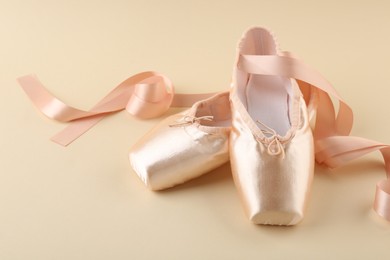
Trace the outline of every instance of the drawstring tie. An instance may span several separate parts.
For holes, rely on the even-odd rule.
[[[182,120],[184,121],[175,123],[174,124],[170,124],[169,127],[177,127],[189,125],[196,123],[200,123],[201,120],[213,121],[214,117],[212,116],[199,116],[201,117],[190,116],[186,115]]]
[[[260,129],[264,135],[270,135],[268,139],[272,140],[270,142],[266,143],[261,140],[258,141],[260,141],[265,145],[267,145],[267,151],[269,155],[276,156],[282,154],[282,158],[283,160],[285,156],[285,152],[283,144],[275,130],[266,125],[258,120],[256,122],[262,126],[267,129]]]

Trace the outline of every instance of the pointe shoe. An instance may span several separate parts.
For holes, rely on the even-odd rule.
[[[231,122],[231,118],[229,98],[229,92],[224,92],[194,104],[190,109],[181,113],[168,117],[155,127],[135,144],[132,148],[129,155],[130,162],[134,170],[147,187],[152,190],[160,190],[172,187],[202,175],[224,164],[229,161],[228,144]]]
[[[273,36],[268,30],[261,28],[251,28],[243,36],[238,46],[238,51],[237,63],[234,69],[232,87],[230,96],[232,108],[232,129],[230,137],[230,155],[231,165],[234,181],[244,205],[245,210],[250,220],[256,224],[281,225],[293,225],[302,220],[314,169],[314,149],[312,132],[309,123],[307,107],[296,80],[280,75],[265,75],[260,72],[255,74],[249,69],[251,61],[242,62],[247,56],[262,55],[273,56],[281,54]],[[266,66],[263,71],[268,71]]]

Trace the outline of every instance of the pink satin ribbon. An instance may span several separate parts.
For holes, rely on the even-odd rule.
[[[46,89],[35,76],[29,75],[18,78],[18,82],[34,104],[43,114],[52,119],[63,122],[71,122],[68,126],[60,132],[51,138],[51,140],[61,145],[66,146],[75,140],[107,115],[125,109],[131,114],[139,118],[145,119],[157,117],[163,114],[171,107],[186,107],[190,106],[197,101],[211,96],[215,93],[201,94],[175,94],[172,82],[165,76],[156,72],[148,71],[131,76],[116,87],[109,93],[90,110],[86,111],[69,106],[52,95]]]
[[[273,55],[240,55],[238,66],[250,73],[268,75],[278,75],[296,79],[309,106],[316,109],[317,114],[315,127],[313,130],[316,149],[316,161],[332,168],[343,165],[349,161],[355,159],[373,151],[379,150],[383,156],[388,179],[381,181],[377,184],[374,206],[374,211],[390,222],[390,146],[367,139],[349,135],[353,125],[353,113],[351,109],[343,100],[329,82],[324,79],[320,74],[306,65],[302,61],[285,52],[283,56]],[[76,139],[107,115],[125,109],[134,116],[145,119],[160,116],[170,107],[187,107],[199,100],[204,99],[214,94],[174,94],[174,87],[168,78],[156,72],[143,72],[126,79],[100,101],[89,111],[80,110],[67,105],[49,93],[34,75],[25,76],[18,79],[23,89],[40,111],[50,118],[64,122],[71,122],[66,128],[52,138],[54,142],[66,146]],[[331,100],[330,95],[338,99],[340,104],[337,113]],[[318,97],[315,105],[309,104],[314,95]]]
[[[313,130],[315,145],[315,153],[316,161],[326,165],[331,168],[343,165],[352,160],[371,152],[379,150],[384,158],[387,180],[380,181],[377,185],[373,209],[382,217],[390,222],[390,146],[371,140],[359,137],[349,136],[351,130],[353,125],[353,114],[352,110],[338,94],[331,84],[326,80],[317,72],[306,65],[300,60],[289,53],[284,53],[280,56],[276,55],[240,55],[238,64],[239,68],[254,74],[285,76],[296,79],[303,93],[310,93],[305,98],[310,108],[312,104],[309,104],[313,95],[317,95],[317,100],[314,106],[317,111],[316,122]],[[339,109],[336,113],[333,103],[331,100],[330,94],[339,100]]]

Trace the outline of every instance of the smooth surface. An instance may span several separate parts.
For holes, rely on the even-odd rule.
[[[388,242],[390,238],[390,224],[384,222],[371,211],[376,182],[385,178],[379,153],[368,156],[340,169],[330,170],[316,166],[312,192],[305,218],[298,226],[290,228],[255,226],[246,219],[231,178],[229,166],[225,166],[210,174],[165,192],[149,192],[131,170],[127,157],[129,147],[159,120],[140,121],[123,112],[107,118],[66,149],[47,140],[52,135],[64,126],[48,120],[36,111],[16,82],[16,77],[35,72],[52,92],[73,106],[87,109],[129,75],[145,70],[156,70],[172,78],[178,93],[219,91],[229,87],[236,44],[243,31],[251,25],[266,26],[275,32],[283,49],[292,51],[323,74],[336,88],[355,111],[355,124],[352,134],[390,143],[390,125],[388,97],[390,93],[390,41],[388,12],[390,5],[387,1],[212,1],[143,1],[139,3],[128,1],[68,1],[64,2],[42,1],[8,1],[0,0],[0,111],[1,115],[0,156],[0,258],[5,259],[175,259],[252,259],[256,258],[279,259],[298,257],[302,259],[365,259],[375,257],[388,258]]]
[[[129,159],[133,170],[150,190],[162,190],[173,187],[205,174],[229,162],[229,141],[231,121],[231,116],[229,98],[229,92],[223,92],[204,100],[202,100],[194,104],[190,109],[166,118],[141,138],[130,148]],[[228,121],[229,125],[225,127],[217,126],[220,121],[224,122]],[[210,124],[216,124],[212,127]]]
[[[295,225],[301,222],[311,189],[314,170],[314,148],[313,135],[309,123],[308,111],[297,81],[279,76],[261,75],[247,73],[239,59],[233,73],[232,88],[230,96],[232,107],[232,128],[229,142],[230,150],[230,163],[233,179],[239,193],[249,219],[256,224],[281,225]],[[268,30],[259,27],[248,29],[243,35],[238,46],[238,55],[242,56],[248,53],[261,57],[280,53],[274,36]],[[262,67],[267,71],[273,64]],[[288,98],[286,92],[290,93]]]

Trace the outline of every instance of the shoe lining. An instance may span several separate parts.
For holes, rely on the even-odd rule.
[[[258,120],[276,131],[278,135],[284,136],[291,127],[290,114],[290,99],[292,92],[291,80],[287,78],[278,76],[257,75],[249,74],[247,77],[248,81],[244,85],[244,95],[240,95],[241,97],[247,99],[242,101],[247,107],[247,111],[254,121]],[[276,55],[276,46],[272,35],[268,32],[264,30],[255,30],[248,34],[243,46],[241,46],[243,54],[256,55]]]
[[[251,75],[248,83],[246,87],[246,95],[248,107],[248,112],[254,121],[258,120],[273,129],[278,135],[284,136],[290,128],[291,126],[289,115],[289,95],[286,89],[291,87],[288,79],[282,77],[274,76]]]

